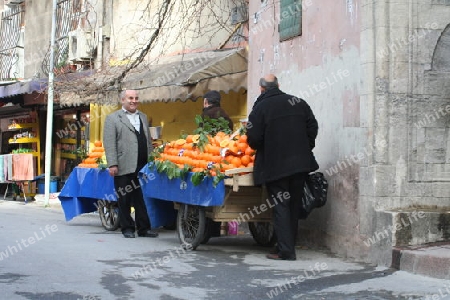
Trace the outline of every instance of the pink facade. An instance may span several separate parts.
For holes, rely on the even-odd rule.
[[[326,206],[314,212],[306,222],[301,222],[300,226],[307,228],[300,240],[306,237],[305,233],[310,234],[309,242],[315,242],[329,247],[335,252],[354,257],[360,257],[365,250],[357,249],[356,244],[362,244],[359,233],[360,206],[358,189],[359,181],[359,165],[367,160],[367,156],[352,163],[350,155],[361,152],[366,156],[363,151],[367,137],[367,118],[361,111],[362,104],[360,98],[361,75],[360,38],[361,28],[359,14],[359,1],[349,0],[345,1],[302,1],[302,35],[280,42],[278,29],[280,17],[280,2],[272,1],[249,1],[249,63],[248,86],[248,110],[251,110],[254,101],[259,94],[258,79],[268,73],[273,73],[278,77],[282,91],[305,99],[311,106],[319,123],[319,134],[315,151],[322,172],[326,175],[330,183],[329,202]]]

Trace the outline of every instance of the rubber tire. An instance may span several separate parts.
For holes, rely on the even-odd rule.
[[[206,244],[212,236],[212,227],[214,222],[210,218],[206,218],[205,230],[204,232],[203,241],[202,239],[201,244]]]
[[[184,249],[189,250],[194,250],[200,245],[204,238],[206,220],[204,207],[185,204],[180,204],[177,216],[177,231],[180,243]]]
[[[274,231],[273,225],[269,222],[249,222],[248,225],[250,231],[252,235],[254,240],[261,246],[270,247],[275,245],[277,240]]]
[[[104,201],[98,201],[98,211],[102,225],[107,231],[113,231],[117,230],[120,226],[120,222],[118,212],[118,207],[116,202]]]

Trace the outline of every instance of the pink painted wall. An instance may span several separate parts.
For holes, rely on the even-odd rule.
[[[313,212],[306,222],[299,223],[312,233],[308,239],[327,246],[337,253],[352,257],[361,257],[366,250],[355,246],[363,243],[359,230],[361,205],[359,198],[359,167],[367,161],[370,151],[365,151],[367,143],[367,103],[361,101],[362,79],[360,48],[361,44],[360,35],[362,30],[359,15],[360,0],[325,0],[321,1],[303,0],[302,35],[283,42],[279,41],[278,26],[280,1],[266,1],[249,1],[249,48],[248,107],[249,112],[259,93],[258,79],[268,73],[273,73],[278,77],[281,91],[304,98],[311,106],[319,123],[319,134],[314,152],[320,165],[320,169],[327,177],[330,183],[329,200],[326,206]],[[364,157],[349,165],[348,158],[362,152]]]
[[[356,0],[326,1],[320,1],[304,0],[302,6],[303,10],[302,35],[287,41],[279,42],[278,26],[279,14],[279,1],[249,1],[249,31],[250,47],[249,51],[250,59],[249,71],[250,75],[249,84],[250,95],[255,96],[259,93],[258,84],[259,78],[265,74],[271,72],[279,74],[287,70],[300,73],[311,67],[323,66],[327,64],[330,57],[340,57],[345,50],[352,47],[360,49],[360,22],[358,16],[358,4]],[[255,24],[255,15],[257,19]]]

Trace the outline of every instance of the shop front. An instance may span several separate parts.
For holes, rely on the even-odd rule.
[[[34,90],[29,93],[21,94],[14,94],[1,98],[0,107],[0,152],[2,156],[0,160],[0,173],[1,193],[6,197],[7,192],[13,191],[13,197],[19,195],[32,197],[37,193],[43,193],[44,171],[44,155],[46,135],[46,119],[47,115],[46,94],[38,90]],[[54,193],[59,191],[64,181],[79,161],[77,155],[88,143],[89,137],[89,106],[69,107],[62,107],[55,103],[52,136],[52,151],[50,192]],[[25,90],[15,89],[14,92],[25,92]],[[19,154],[22,159],[13,159]],[[11,160],[11,166],[7,160]]]

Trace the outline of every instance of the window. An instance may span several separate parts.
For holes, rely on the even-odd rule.
[[[280,41],[284,41],[302,34],[302,26],[301,28],[302,20],[302,0],[281,0],[280,5],[280,22],[278,28],[280,36]]]

